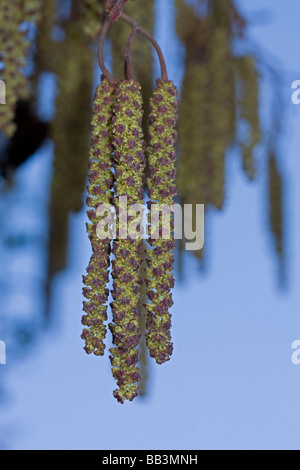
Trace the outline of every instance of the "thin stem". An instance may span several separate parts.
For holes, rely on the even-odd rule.
[[[109,27],[111,23],[110,19],[107,17],[101,30],[99,41],[98,52],[98,57],[99,65],[102,71],[105,78],[111,83],[115,83],[115,79],[114,78],[105,65],[104,58],[103,49],[104,51],[104,44],[105,40]]]
[[[164,57],[161,49],[159,45],[152,35],[139,26],[137,22],[134,21],[134,20],[124,13],[121,13],[120,18],[121,19],[135,29],[137,33],[143,36],[151,42],[157,53],[159,59],[161,70],[161,76],[162,80],[167,81],[168,81],[168,77],[166,65]]]
[[[131,47],[134,39],[137,33],[137,28],[133,27],[130,35],[126,44],[124,55],[125,63],[125,79],[130,80],[133,78],[133,71],[131,53]]]

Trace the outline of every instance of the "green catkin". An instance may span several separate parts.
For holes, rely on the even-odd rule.
[[[224,197],[225,171],[225,160],[226,146],[229,140],[229,127],[234,128],[230,102],[235,102],[234,92],[230,94],[233,80],[229,80],[229,66],[223,63],[224,57],[228,63],[227,38],[224,29],[216,29],[213,20],[209,17],[200,17],[196,16],[192,7],[188,7],[183,0],[177,0],[178,11],[176,25],[179,36],[183,42],[186,50],[185,65],[185,72],[181,89],[179,131],[179,154],[177,182],[182,203],[199,203],[222,208]]]
[[[141,339],[139,349],[139,367],[141,376],[139,390],[139,397],[145,397],[147,394],[149,376],[148,365],[148,360],[149,356],[147,347],[146,342],[146,312],[145,305],[147,301],[147,290],[145,280],[146,282],[146,257],[147,255],[146,242],[144,242],[143,253],[143,261],[141,273],[142,278],[141,295],[141,301],[140,305],[141,313],[140,321]]]
[[[208,124],[209,108],[205,95],[209,82],[208,68],[204,65],[192,64],[187,67],[181,90],[181,96],[179,110],[178,142],[179,152],[177,183],[181,199],[184,204],[198,203],[203,204],[208,204],[211,202],[210,197],[211,184],[213,169],[209,151],[209,140],[208,136],[209,128]]]
[[[16,127],[13,121],[17,100],[28,98],[28,82],[23,70],[26,65],[26,58],[29,45],[25,32],[21,32],[20,25],[24,19],[23,4],[22,0],[1,0],[0,7],[0,57],[4,63],[4,68],[0,73],[0,77],[6,85],[6,105],[0,107],[0,132],[3,132],[7,137],[11,137],[15,133]]]
[[[82,3],[83,30],[88,37],[93,41],[100,33],[102,25],[101,19],[103,18],[105,12],[105,8],[106,0],[83,0]]]
[[[239,145],[242,157],[243,169],[247,177],[251,180],[255,178],[257,171],[257,163],[254,154],[254,150],[261,140],[261,133],[259,113],[259,76],[256,65],[256,60],[254,56],[250,55],[236,58],[236,70],[238,83],[237,98],[238,109],[239,117],[242,122],[243,127],[241,130],[242,134]]]
[[[91,142],[89,160],[89,179],[87,204],[90,208],[88,215],[91,222],[87,228],[93,251],[87,270],[87,275],[83,277],[84,287],[83,292],[88,301],[84,301],[84,309],[86,313],[82,318],[82,324],[86,326],[83,331],[82,337],[85,341],[85,350],[88,354],[92,353],[103,356],[105,347],[104,342],[106,331],[105,322],[107,318],[107,303],[109,292],[107,287],[108,277],[108,270],[110,263],[110,239],[101,239],[97,237],[97,225],[102,218],[96,214],[97,209],[101,204],[110,205],[112,201],[113,176],[112,171],[111,122],[112,116],[114,87],[104,78],[97,88],[94,100],[91,128]]]
[[[215,27],[208,45],[208,50],[209,58],[208,67],[210,75],[209,86],[209,97],[210,105],[209,109],[210,115],[209,119],[210,131],[210,157],[212,161],[213,171],[212,178],[210,182],[211,202],[217,209],[221,210],[224,204],[226,193],[225,182],[227,150],[235,135],[235,92],[234,71],[230,41],[226,27]]]
[[[55,152],[54,157],[49,210],[50,220],[48,271],[48,284],[50,285],[53,277],[59,272],[65,268],[67,260],[67,248],[69,217],[70,211],[79,211],[83,206],[83,202],[87,176],[87,168],[89,137],[90,105],[92,92],[93,66],[93,52],[88,48],[84,37],[80,32],[80,27],[78,23],[73,23],[67,27],[68,34],[64,42],[60,45],[59,56],[56,65],[56,71],[58,78],[58,94],[56,100],[56,113],[51,126],[51,135],[53,139]]]
[[[149,301],[146,305],[146,323],[147,329],[146,340],[150,355],[159,365],[169,360],[173,350],[173,345],[171,341],[171,317],[169,310],[173,303],[171,291],[174,286],[173,268],[174,260],[173,252],[175,247],[173,232],[171,230],[169,238],[163,238],[164,223],[154,224],[149,213],[149,221],[151,222],[149,243],[152,248],[147,251],[146,285],[148,290],[147,294]],[[156,88],[150,101],[149,132],[149,144],[147,152],[149,167],[149,175],[147,183],[150,209],[155,204],[162,206],[172,207],[176,193],[175,176],[175,166],[176,156],[174,147],[177,139],[176,127],[177,98],[177,90],[171,81],[158,80]]]
[[[117,382],[118,388],[114,392],[115,397],[121,404],[126,400],[132,400],[138,395],[138,384],[140,380],[140,374],[137,366],[138,360],[138,347],[141,337],[140,326],[141,274],[143,251],[143,240],[133,227],[126,236],[121,210],[129,210],[135,203],[143,205],[143,191],[145,163],[145,147],[142,129],[142,97],[139,83],[133,80],[125,80],[119,82],[116,90],[112,130],[115,166],[115,197],[114,201],[117,217],[117,237],[113,243],[113,253],[115,258],[112,262],[113,289],[112,293],[113,301],[111,305],[113,317],[113,322],[109,326],[113,336],[113,343],[115,347],[110,349],[113,375]],[[127,198],[126,202],[123,198]]]
[[[42,0],[24,0],[24,4],[23,9],[24,7],[25,20],[28,21],[38,24],[41,20],[41,16],[42,14],[41,10],[42,4]]]
[[[56,70],[58,77],[58,86],[59,92],[56,103],[56,114],[53,124],[52,134],[55,145],[55,158],[54,165],[62,172],[63,184],[68,186],[68,192],[65,194],[70,210],[77,212],[83,208],[83,198],[86,184],[87,172],[87,161],[89,137],[90,105],[92,92],[93,68],[93,54],[80,30],[81,22],[74,22],[66,28],[67,34],[66,39],[60,46],[60,59],[57,64]]]
[[[184,0],[176,0],[177,11],[176,20],[176,27],[177,33],[185,47],[185,71],[181,89],[178,130],[178,146],[179,154],[178,163],[177,184],[181,201],[184,204],[198,203],[205,204],[210,204],[210,189],[213,168],[209,148],[209,135],[210,129],[209,122],[210,104],[207,99],[207,91],[210,85],[210,77],[207,65],[207,55],[205,47],[209,32],[208,24],[205,19],[196,17],[193,8],[186,5]]]
[[[283,274],[284,254],[284,233],[283,229],[284,225],[283,214],[283,183],[281,174],[278,165],[275,153],[271,150],[268,161],[268,195],[269,217],[269,223],[274,242],[275,248],[280,266],[281,274]]]
[[[54,26],[56,22],[57,8],[57,0],[44,0],[42,2],[39,25],[36,36],[35,66],[34,75],[35,85],[37,88],[40,74],[45,71],[54,71],[57,54],[57,45],[53,40],[52,34]]]

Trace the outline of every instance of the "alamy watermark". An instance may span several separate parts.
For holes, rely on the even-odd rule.
[[[292,345],[292,348],[294,351],[292,355],[292,363],[295,365],[300,365],[300,340],[295,340]]]
[[[0,104],[6,104],[6,88],[5,81],[4,83],[1,79],[0,82]]]
[[[6,347],[5,342],[0,340],[0,365],[5,365],[6,363]]]
[[[194,251],[201,250],[204,245],[204,204],[186,204],[182,205],[175,203],[171,205],[150,203],[148,210],[145,204],[141,204],[137,203],[129,205],[127,196],[120,196],[116,205],[100,204],[96,210],[96,216],[98,221],[96,229],[96,234],[99,239],[137,239],[152,240],[161,239],[170,240],[173,236],[175,240],[181,239],[185,239],[185,249],[189,251]]]
[[[300,104],[300,80],[295,80],[292,84],[292,89],[296,89],[295,90],[292,94],[292,95],[291,99],[293,104],[297,105]]]

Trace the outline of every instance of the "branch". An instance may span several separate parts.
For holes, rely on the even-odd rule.
[[[111,23],[110,19],[107,17],[101,30],[99,41],[98,52],[98,58],[100,69],[102,70],[103,74],[108,81],[112,84],[116,82],[114,78],[105,65],[104,58],[103,49],[104,51],[104,44],[105,40],[109,27]]]

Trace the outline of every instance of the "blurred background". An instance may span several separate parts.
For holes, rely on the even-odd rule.
[[[205,203],[205,246],[201,252],[187,253],[179,242],[176,251],[176,284],[172,309],[174,353],[170,361],[160,367],[144,356],[141,396],[121,407],[111,395],[115,385],[108,358],[108,346],[104,359],[86,356],[81,338],[82,281],[92,250],[84,228],[87,220],[85,202],[90,112],[94,91],[99,81],[97,44],[105,2],[96,0],[48,1],[31,1],[27,19],[15,27],[20,36],[12,39],[20,54],[19,75],[11,74],[14,63],[0,45],[0,78],[9,85],[9,76],[18,93],[7,93],[7,105],[0,107],[0,339],[6,343],[6,365],[0,365],[0,449],[171,449],[300,449],[298,426],[300,415],[300,366],[292,364],[292,343],[300,338],[299,300],[300,252],[298,244],[300,229],[300,190],[299,135],[300,107],[291,102],[293,80],[300,80],[300,67],[296,49],[299,37],[300,4],[295,0],[199,0],[129,1],[126,11],[146,29],[152,32],[164,51],[169,75],[180,91],[178,158],[178,200],[182,203]],[[159,72],[158,62],[147,43],[138,40],[133,44],[134,72],[142,84],[146,103]],[[106,62],[116,77],[122,78],[122,48],[131,30],[119,22],[112,26],[105,47]],[[10,12],[1,6],[0,27]]]

